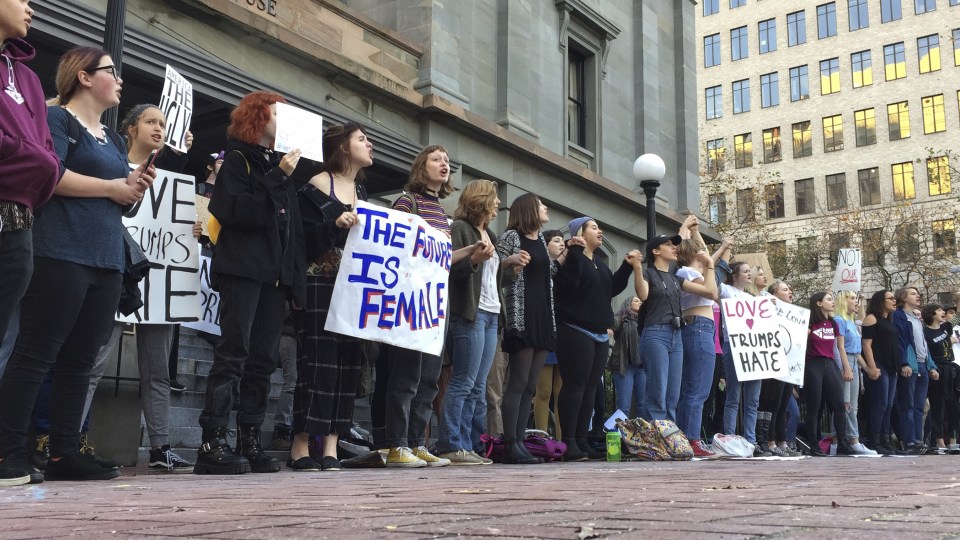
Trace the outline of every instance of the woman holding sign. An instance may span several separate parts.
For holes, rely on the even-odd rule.
[[[355,211],[357,201],[366,201],[367,195],[362,182],[363,169],[373,164],[372,145],[363,129],[356,123],[330,127],[323,135],[323,170],[299,190],[298,197],[302,217],[307,259],[307,300],[297,324],[302,331],[302,353],[298,361],[298,377],[294,400],[293,439],[287,466],[294,471],[340,470],[337,449],[339,434],[348,432],[352,425],[354,404],[361,373],[361,340],[324,330],[343,249],[350,228],[360,222]],[[308,442],[311,434],[322,438],[322,456],[318,465],[310,456]]]
[[[79,434],[90,371],[100,346],[107,340],[119,302],[125,259],[125,243],[121,218],[125,208],[141,199],[153,180],[155,171],[139,166],[132,172],[128,168],[125,145],[118,135],[99,123],[103,112],[119,104],[121,83],[110,55],[99,48],[82,47],[70,50],[61,57],[55,83],[59,95],[46,114],[56,152],[64,169],[54,195],[34,222],[34,274],[21,303],[21,326],[17,344],[0,383],[0,484],[13,485],[30,480],[26,456],[26,433],[40,385],[48,370],[55,366],[52,391],[56,398],[51,404],[50,458],[46,471],[47,479],[92,480],[115,478],[120,473],[114,468],[104,467],[79,455]]]
[[[831,318],[835,309],[835,304],[832,294],[822,290],[811,297],[809,306],[811,311],[804,376],[804,396],[806,408],[806,429],[808,438],[812,441],[818,441],[821,398],[833,411],[833,420],[837,438],[837,455],[852,455],[856,453],[849,445],[847,437],[846,411],[843,400],[842,381],[850,381],[853,377],[842,342],[842,335],[836,322]],[[821,457],[826,456],[815,443],[810,445],[810,455]],[[842,369],[841,374],[833,357],[835,347],[839,347]]]
[[[280,462],[262,452],[260,427],[263,423],[270,386],[270,376],[277,367],[285,303],[289,299],[298,306],[304,306],[306,267],[302,226],[294,183],[291,177],[301,155],[296,149],[281,157],[272,150],[276,135],[276,103],[285,102],[282,96],[267,92],[253,92],[244,97],[231,114],[226,152],[217,180],[216,196],[211,201],[209,209],[222,225],[211,270],[214,284],[221,294],[221,339],[214,349],[214,362],[207,379],[205,405],[199,419],[203,441],[194,470],[199,474],[239,474],[247,472],[279,472]],[[238,441],[236,454],[227,443],[228,417],[233,405],[233,387],[239,383]]]

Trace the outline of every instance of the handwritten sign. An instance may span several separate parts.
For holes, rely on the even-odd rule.
[[[123,219],[124,226],[146,255],[152,266],[147,275],[139,284],[144,305],[129,316],[117,316],[119,322],[154,324],[195,321],[200,314],[199,251],[199,246],[192,231],[196,216],[193,177],[158,169],[156,179],[144,196]]]
[[[183,326],[216,335],[221,335],[220,325],[220,296],[218,292],[213,289],[211,282],[210,267],[211,269],[211,258],[201,253],[199,270],[200,280],[200,319],[194,322],[184,323]]]
[[[190,127],[192,117],[193,103],[192,84],[175,71],[171,66],[167,65],[164,86],[159,105],[166,121],[165,144],[183,153],[187,152],[186,141],[186,134]]]
[[[841,248],[839,251],[834,279],[833,278],[832,291],[835,293],[843,290],[860,292],[861,288],[861,277],[862,273],[861,262],[861,250],[854,248]]]
[[[357,200],[357,209],[361,223],[351,228],[345,246],[331,301],[335,308],[329,311],[325,330],[394,345],[438,356],[443,350],[446,313],[447,284],[452,253],[451,243],[446,234],[429,226],[420,216],[375,206]]]
[[[767,295],[757,297],[742,297],[722,299],[721,306],[738,381],[748,381],[783,376],[788,373],[788,367],[783,354],[779,323],[772,298]]]
[[[296,149],[300,149],[303,157],[320,162],[324,161],[322,145],[323,125],[321,116],[305,110],[300,109],[285,103],[276,103],[277,113],[275,147],[276,151],[283,153]]]
[[[779,327],[778,339],[781,345],[787,366],[786,374],[774,377],[782,381],[802,386],[804,377],[806,352],[810,314],[809,309],[778,300],[775,306]]]

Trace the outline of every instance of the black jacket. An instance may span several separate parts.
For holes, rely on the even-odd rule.
[[[214,287],[218,274],[239,276],[287,288],[289,297],[299,306],[304,305],[306,297],[304,239],[295,187],[278,165],[280,156],[272,155],[270,160],[257,147],[235,140],[230,140],[215,185],[215,195],[210,202],[210,211],[222,225],[212,264]]]
[[[303,225],[307,261],[313,262],[331,251],[344,248],[349,229],[336,227],[336,219],[348,209],[339,201],[329,196],[313,186],[304,184],[298,191],[298,199]],[[365,187],[361,184],[356,184],[356,201],[367,201],[367,193]]]

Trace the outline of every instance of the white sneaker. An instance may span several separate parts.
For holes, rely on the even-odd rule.
[[[866,447],[861,443],[857,443],[850,446],[856,455],[877,455],[877,452]]]

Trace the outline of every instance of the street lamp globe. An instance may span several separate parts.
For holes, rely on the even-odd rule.
[[[656,236],[656,204],[655,200],[656,192],[660,185],[660,181],[666,173],[664,161],[656,154],[647,153],[637,158],[633,165],[633,175],[646,197],[646,224],[648,241]]]

